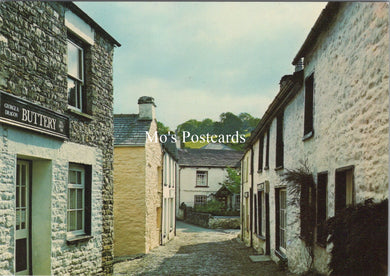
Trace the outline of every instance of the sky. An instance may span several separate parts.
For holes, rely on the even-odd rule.
[[[326,2],[145,2],[100,2],[74,2],[122,45],[114,50],[113,78],[114,90],[114,114],[133,114],[138,112],[137,99],[142,96],[150,96],[155,99],[157,120],[175,130],[176,126],[190,119],[202,120],[208,118],[219,121],[219,115],[224,112],[231,112],[237,115],[242,112],[246,112],[260,119],[279,90],[279,82],[282,76],[294,72],[292,61],[302,45],[322,10],[326,6]]]

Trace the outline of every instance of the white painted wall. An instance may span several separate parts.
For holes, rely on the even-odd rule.
[[[175,236],[175,224],[176,216],[175,209],[176,197],[177,175],[178,167],[177,163],[168,152],[164,152],[163,157],[163,209],[162,232],[162,239],[163,245],[170,240]]]
[[[275,242],[275,188],[283,184],[281,174],[287,170],[300,167],[299,160],[306,160],[316,180],[317,173],[328,171],[327,217],[334,216],[335,184],[335,169],[354,165],[355,202],[360,203],[370,198],[379,201],[388,197],[389,137],[389,22],[388,3],[380,3],[354,2],[344,3],[333,24],[320,36],[311,53],[306,57],[304,73],[305,78],[314,72],[314,136],[303,142],[304,104],[304,86],[285,108],[284,115],[284,170],[275,171],[276,119],[274,119],[270,127],[270,169],[257,172],[259,140],[253,144],[254,160],[254,168],[253,183],[243,183],[244,192],[262,182],[270,181],[270,202],[271,256],[276,262],[280,259],[274,254]],[[299,209],[287,207],[287,256],[290,270],[296,273],[301,273],[308,269],[310,262],[310,257],[302,241],[299,237],[300,231]],[[329,249],[314,246],[315,255],[314,268],[320,272],[327,273],[327,265],[330,259]],[[249,246],[251,236],[253,240],[253,246],[260,251],[264,250],[265,242],[243,230],[243,239]],[[242,214],[245,223],[248,212],[244,197]],[[288,195],[287,203],[292,198],[288,187],[287,190]],[[250,159],[250,150],[244,155]],[[266,143],[264,141],[264,159]]]
[[[180,204],[184,202],[187,207],[194,207],[194,195],[210,195],[217,192],[222,186],[218,183],[222,183],[227,175],[226,168],[202,167],[180,167],[179,171],[180,177]],[[196,187],[196,172],[199,171],[208,171],[208,187]]]

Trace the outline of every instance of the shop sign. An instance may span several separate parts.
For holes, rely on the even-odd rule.
[[[0,91],[0,122],[21,127],[49,135],[61,138],[69,138],[69,119],[65,116],[48,109],[7,93]]]

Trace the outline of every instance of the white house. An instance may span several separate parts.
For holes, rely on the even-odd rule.
[[[177,215],[180,216],[179,209],[180,204],[184,203],[188,207],[193,207],[204,204],[223,186],[219,185],[224,181],[227,174],[227,167],[235,168],[239,168],[240,164],[239,163],[242,153],[234,150],[219,150],[197,149],[179,149],[179,184],[177,188]]]
[[[303,273],[311,267],[320,273],[329,273],[330,248],[320,226],[326,219],[334,216],[338,210],[372,199],[376,202],[388,198],[389,138],[389,15],[388,3],[330,2],[323,11],[293,61],[297,71],[281,79],[279,92],[263,116],[248,142],[247,148],[242,161],[242,238],[246,244],[276,261],[287,260],[289,269],[296,273]],[[311,201],[315,207],[315,220],[313,256],[303,238],[305,228],[300,217],[302,210],[293,203],[299,200]],[[301,199],[294,193],[293,186],[286,182],[283,177],[287,171],[302,168],[300,160],[305,161],[308,169],[314,180],[314,185],[300,191],[306,195]]]

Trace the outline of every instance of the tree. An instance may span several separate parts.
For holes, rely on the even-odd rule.
[[[166,126],[161,122],[157,121],[157,130],[159,135],[169,134],[167,133],[169,132],[174,133],[168,128],[170,127]]]
[[[238,117],[242,122],[242,131],[246,133],[249,133],[254,130],[258,123],[260,119],[252,116],[249,113],[243,112],[238,115]]]
[[[227,170],[228,174],[229,175],[225,176],[225,180],[221,183],[218,183],[221,185],[226,187],[231,193],[235,194],[239,194],[240,192],[240,188],[241,178],[240,171],[237,169],[232,168],[228,167]]]

